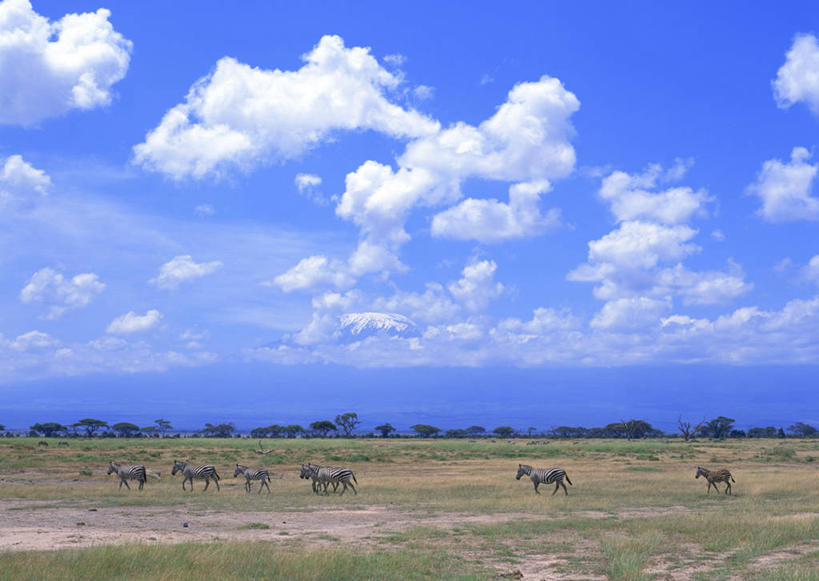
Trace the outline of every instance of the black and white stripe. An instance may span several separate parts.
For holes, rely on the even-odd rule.
[[[710,493],[711,485],[719,492],[716,482],[724,482],[726,485],[725,494],[732,494],[731,485],[731,481],[736,482],[728,469],[709,470],[702,467],[697,467],[695,478],[699,478],[701,476],[705,477],[708,483],[707,492]]]
[[[327,485],[332,484],[335,491],[340,483],[343,487],[341,494],[345,492],[349,486],[357,496],[357,491],[352,482],[358,483],[353,471],[347,468],[330,466],[321,466],[309,464],[302,465],[301,478],[313,478],[313,490],[317,495],[319,487],[323,485],[325,495],[329,494]]]
[[[524,475],[529,476],[534,485],[535,492],[539,495],[538,486],[542,483],[548,484],[555,483],[555,487],[553,494],[557,493],[559,487],[562,486],[566,495],[568,495],[567,488],[563,482],[564,478],[570,485],[574,485],[564,470],[558,467],[543,469],[536,469],[531,466],[519,464],[519,468],[516,477],[517,481]]]
[[[172,470],[172,476],[181,471],[183,476],[182,487],[184,491],[186,481],[190,481],[191,491],[193,490],[193,480],[198,479],[205,480],[205,485],[204,490],[208,489],[211,479],[215,482],[218,491],[220,490],[219,481],[220,478],[213,465],[192,465],[184,461],[175,461]]]
[[[146,469],[144,465],[122,465],[118,464],[113,461],[110,461],[107,473],[109,475],[115,473],[120,477],[119,489],[124,483],[129,490],[130,490],[127,480],[137,480],[139,483],[139,490],[142,490],[147,478]]]
[[[260,480],[261,482],[258,493],[260,493],[263,487],[266,487],[270,494],[270,488],[268,484],[269,478],[269,474],[267,469],[259,468],[261,469],[253,469],[236,463],[236,468],[234,474],[234,478],[241,474],[245,476],[246,480],[245,485],[246,492],[251,492],[251,481],[256,480]]]

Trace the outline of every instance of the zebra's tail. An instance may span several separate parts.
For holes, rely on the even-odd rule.
[[[573,486],[573,484],[570,479],[567,473],[565,475],[566,480],[569,484]]]
[[[729,475],[731,479],[731,481],[735,483],[736,482],[733,477],[732,475]]]
[[[216,480],[220,480],[221,479],[219,475],[214,468],[214,475],[216,479]]]
[[[354,480],[356,484],[358,484],[357,480],[355,476],[354,472],[351,471],[351,475],[353,480]]]

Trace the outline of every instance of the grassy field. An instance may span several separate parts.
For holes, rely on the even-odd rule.
[[[541,441],[531,446],[524,440],[265,440],[266,456],[254,454],[258,442],[242,439],[70,440],[70,447],[38,446],[38,439],[0,439],[0,575],[0,579],[179,579],[196,567],[204,579],[497,579],[819,579],[819,442],[806,440],[676,441]],[[349,465],[359,479],[359,494],[316,496],[297,473],[301,462]],[[221,493],[198,482],[193,493],[181,491],[181,476],[170,477],[174,458],[214,464],[221,473]],[[543,485],[536,496],[530,480],[514,478],[518,463],[565,468],[573,482],[567,497]],[[142,464],[161,475],[161,480],[150,479],[142,492],[117,489],[117,478],[105,474],[109,460]],[[244,493],[242,480],[232,478],[235,463],[267,467],[274,476],[271,494]],[[693,479],[697,465],[730,468],[736,480],[733,496],[706,494],[706,482]]]

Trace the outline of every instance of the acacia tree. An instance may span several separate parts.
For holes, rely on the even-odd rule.
[[[409,427],[418,434],[419,437],[432,437],[440,432],[440,428],[434,426],[423,424],[417,424]]]
[[[305,432],[304,428],[302,426],[295,424],[286,426],[281,430],[285,433],[288,438],[294,438],[301,434]]]
[[[484,427],[476,425],[465,428],[466,435],[473,436],[481,435],[485,434],[486,431]]]
[[[333,431],[337,431],[337,426],[331,422],[325,420],[323,421],[316,421],[310,424],[310,428],[315,432],[319,434],[323,437],[326,437],[328,432]]]
[[[39,434],[45,437],[54,437],[67,430],[67,427],[55,422],[48,422],[43,424],[37,423],[31,426],[30,425],[30,430]]]
[[[161,418],[154,421],[160,433],[163,437],[170,430],[174,428],[169,421]]]
[[[374,428],[380,432],[383,438],[389,437],[389,434],[397,430],[388,422],[384,424]]]
[[[719,439],[723,439],[731,432],[735,419],[723,416],[719,416],[716,418],[711,420],[700,428],[699,433],[705,436]]]
[[[231,423],[224,423],[216,425],[206,423],[205,428],[200,431],[207,437],[229,438],[235,430],[235,426]]]
[[[356,412],[349,412],[342,414],[336,416],[335,421],[336,425],[342,429],[346,437],[350,437],[355,427],[361,423]]]
[[[797,422],[790,426],[787,430],[793,433],[797,436],[803,438],[808,438],[815,437],[819,431],[814,426],[801,422]]]
[[[86,433],[86,437],[93,437],[96,432],[100,429],[109,427],[106,421],[90,418],[86,418],[80,420],[71,426],[76,429],[80,428],[84,429]]]
[[[126,422],[120,422],[110,427],[119,434],[119,437],[128,438],[133,437],[135,433],[139,432],[140,428],[136,425],[132,423]]]
[[[499,426],[492,431],[499,437],[504,438],[508,438],[512,437],[515,433],[515,429],[509,426]]]

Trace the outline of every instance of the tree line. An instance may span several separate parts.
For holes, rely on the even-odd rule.
[[[772,426],[752,428],[745,430],[735,428],[735,419],[723,416],[694,423],[679,416],[677,431],[670,433],[654,428],[648,421],[637,419],[623,420],[600,427],[561,426],[541,431],[534,427],[522,430],[507,426],[498,426],[490,431],[479,425],[445,430],[429,424],[417,424],[410,426],[411,436],[429,438],[516,438],[520,437],[562,439],[637,439],[667,437],[681,437],[686,441],[696,438],[812,438],[819,437],[819,430],[813,426],[799,421],[785,428]],[[28,434],[33,437],[167,437],[175,429],[168,420],[161,418],[144,427],[128,422],[109,423],[95,418],[85,418],[67,426],[53,421],[31,425]],[[304,427],[298,424],[281,425],[273,424],[252,429],[249,434],[253,439],[274,438],[341,437],[374,436],[378,433],[382,438],[405,436],[388,422],[375,427],[374,432],[366,434],[357,433],[356,429],[362,422],[357,413],[348,412],[334,416],[334,420],[317,420]],[[215,424],[206,423],[204,427],[191,435],[195,437],[227,438],[240,436],[232,422]],[[0,424],[0,433],[7,428]]]

